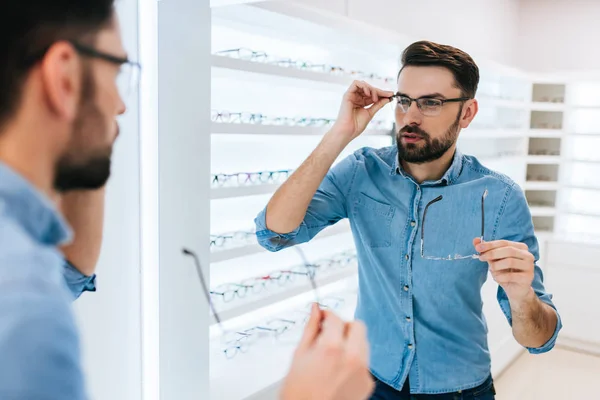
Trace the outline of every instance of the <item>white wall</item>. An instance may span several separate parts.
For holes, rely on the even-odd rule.
[[[159,219],[160,236],[159,251],[160,268],[159,303],[160,337],[160,400],[207,399],[209,394],[208,308],[193,259],[182,254],[183,246],[196,252],[206,272],[209,265],[210,177],[210,42],[211,18],[209,2],[194,0],[167,0],[158,3],[158,59]]]
[[[107,187],[107,196],[103,247],[97,270],[97,292],[84,294],[74,305],[81,335],[83,358],[89,397],[94,400],[137,400],[141,398],[141,363],[140,270],[139,152],[138,109],[137,99],[133,95],[127,100],[128,112],[120,119],[121,133],[114,149],[112,175]],[[121,0],[117,4],[125,46],[132,59],[137,58],[137,0]]]
[[[512,64],[516,58],[515,44],[517,40],[519,8],[518,0],[463,0],[459,2],[438,0],[409,1],[405,0],[293,0],[293,1],[323,9],[387,29],[392,29],[416,39],[426,39],[456,46],[470,53],[474,58],[483,57],[501,63]]]
[[[519,11],[519,67],[538,72],[549,72],[600,69],[600,52],[594,43],[600,35],[600,1],[596,0],[521,0]]]

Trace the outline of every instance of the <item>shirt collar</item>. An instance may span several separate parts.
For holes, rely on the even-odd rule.
[[[460,175],[462,171],[463,167],[464,157],[462,153],[457,148],[454,153],[453,160],[450,166],[439,181],[428,181],[423,183],[426,184],[433,185],[438,184],[442,184],[449,185],[456,181]],[[411,178],[404,170],[400,164],[398,154],[396,148],[394,159],[394,164],[390,174],[393,175],[398,174],[406,178]]]
[[[24,178],[0,161],[0,214],[4,214],[16,220],[30,235],[43,244],[55,246],[68,242],[72,236],[71,229],[51,201]]]

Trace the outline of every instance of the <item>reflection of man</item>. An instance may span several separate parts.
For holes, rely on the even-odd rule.
[[[114,11],[113,0],[23,0],[4,4],[0,19],[3,36],[0,45],[0,209],[0,399],[61,399],[77,400],[85,398],[78,337],[70,304],[83,290],[94,290],[93,271],[100,250],[104,193],[102,188],[109,177],[112,146],[118,134],[116,117],[126,111],[116,83],[116,77],[137,65],[127,60]],[[373,381],[368,370],[368,348],[364,326],[361,322],[346,323],[331,313],[314,307],[282,391],[282,400],[322,399],[357,400],[366,398],[373,388]],[[70,229],[51,200],[58,192],[70,192],[61,197],[61,209],[78,235],[73,243],[63,247],[64,256],[57,248],[71,238]]]
[[[532,353],[542,353],[552,348],[561,325],[549,295],[545,292],[541,270],[535,264],[539,250],[527,203],[520,188],[507,177],[483,167],[474,157],[462,155],[455,147],[460,130],[469,126],[478,111],[475,95],[479,79],[478,68],[469,55],[457,49],[429,42],[416,42],[405,50],[396,94],[377,89],[363,82],[355,82],[345,94],[337,122],[310,156],[275,194],[256,220],[258,240],[266,248],[273,251],[308,241],[324,228],[346,217],[350,221],[358,253],[360,285],[356,317],[366,322],[371,349],[371,370],[377,381],[375,399],[408,399],[409,393],[437,395],[429,398],[450,398],[448,393],[477,394],[479,399],[492,399],[494,395],[480,289],[487,277],[488,269],[499,284],[498,301],[512,327],[515,339]],[[368,123],[393,95],[396,101],[397,146],[379,149],[362,148],[330,169],[334,161],[351,141],[363,132]],[[483,214],[484,242],[480,243]]]

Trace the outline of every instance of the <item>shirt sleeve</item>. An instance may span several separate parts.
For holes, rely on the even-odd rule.
[[[8,400],[27,399],[46,400],[85,399],[84,381],[81,367],[78,337],[73,316],[69,304],[62,295],[49,296],[44,294],[44,289],[33,291],[28,283],[27,287],[10,286],[6,284],[0,287],[0,398]],[[43,282],[37,288],[44,286]]]
[[[515,184],[508,195],[505,208],[499,224],[497,232],[500,239],[524,243],[529,247],[529,251],[534,255],[535,260],[534,279],[532,283],[532,287],[540,300],[550,306],[556,312],[557,318],[557,325],[553,336],[542,346],[538,348],[526,348],[532,354],[539,354],[547,352],[554,347],[558,334],[562,327],[562,322],[559,314],[555,306],[552,301],[552,295],[545,290],[543,273],[538,264],[539,258],[539,246],[538,241],[534,233],[534,229],[531,215],[526,198],[522,190]],[[497,295],[497,299],[503,312],[512,327],[512,319],[511,310],[508,298],[504,290],[499,285]]]
[[[79,298],[83,292],[87,291],[96,292],[96,275],[94,274],[91,276],[87,276],[83,274],[78,270],[66,259],[63,266],[63,275],[66,283],[74,298],[75,299]]]
[[[266,225],[266,206],[255,219],[257,241],[267,250],[275,252],[287,247],[306,242],[310,240],[325,228],[336,223],[342,219],[347,218],[347,208],[346,199],[356,172],[358,161],[355,155],[350,155],[341,161],[330,170],[319,187],[310,203],[303,221],[296,229],[289,233],[281,234],[269,230]]]

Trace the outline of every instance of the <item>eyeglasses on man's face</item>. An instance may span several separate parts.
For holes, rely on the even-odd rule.
[[[418,108],[422,115],[431,117],[438,116],[441,112],[443,107],[446,103],[463,102],[471,99],[468,97],[464,97],[444,99],[433,97],[421,97],[415,99],[400,93],[396,93],[393,97],[396,101],[398,110],[402,113],[407,113],[409,110],[413,102],[416,102]]]
[[[141,64],[130,60],[126,57],[121,57],[98,50],[90,46],[85,45],[75,41],[68,41],[81,56],[102,60],[115,65],[119,67],[116,83],[122,100],[125,101],[131,94],[137,90],[139,83],[141,72]],[[44,58],[51,46],[49,46],[35,53],[26,59],[24,63],[26,67],[30,67]]]

